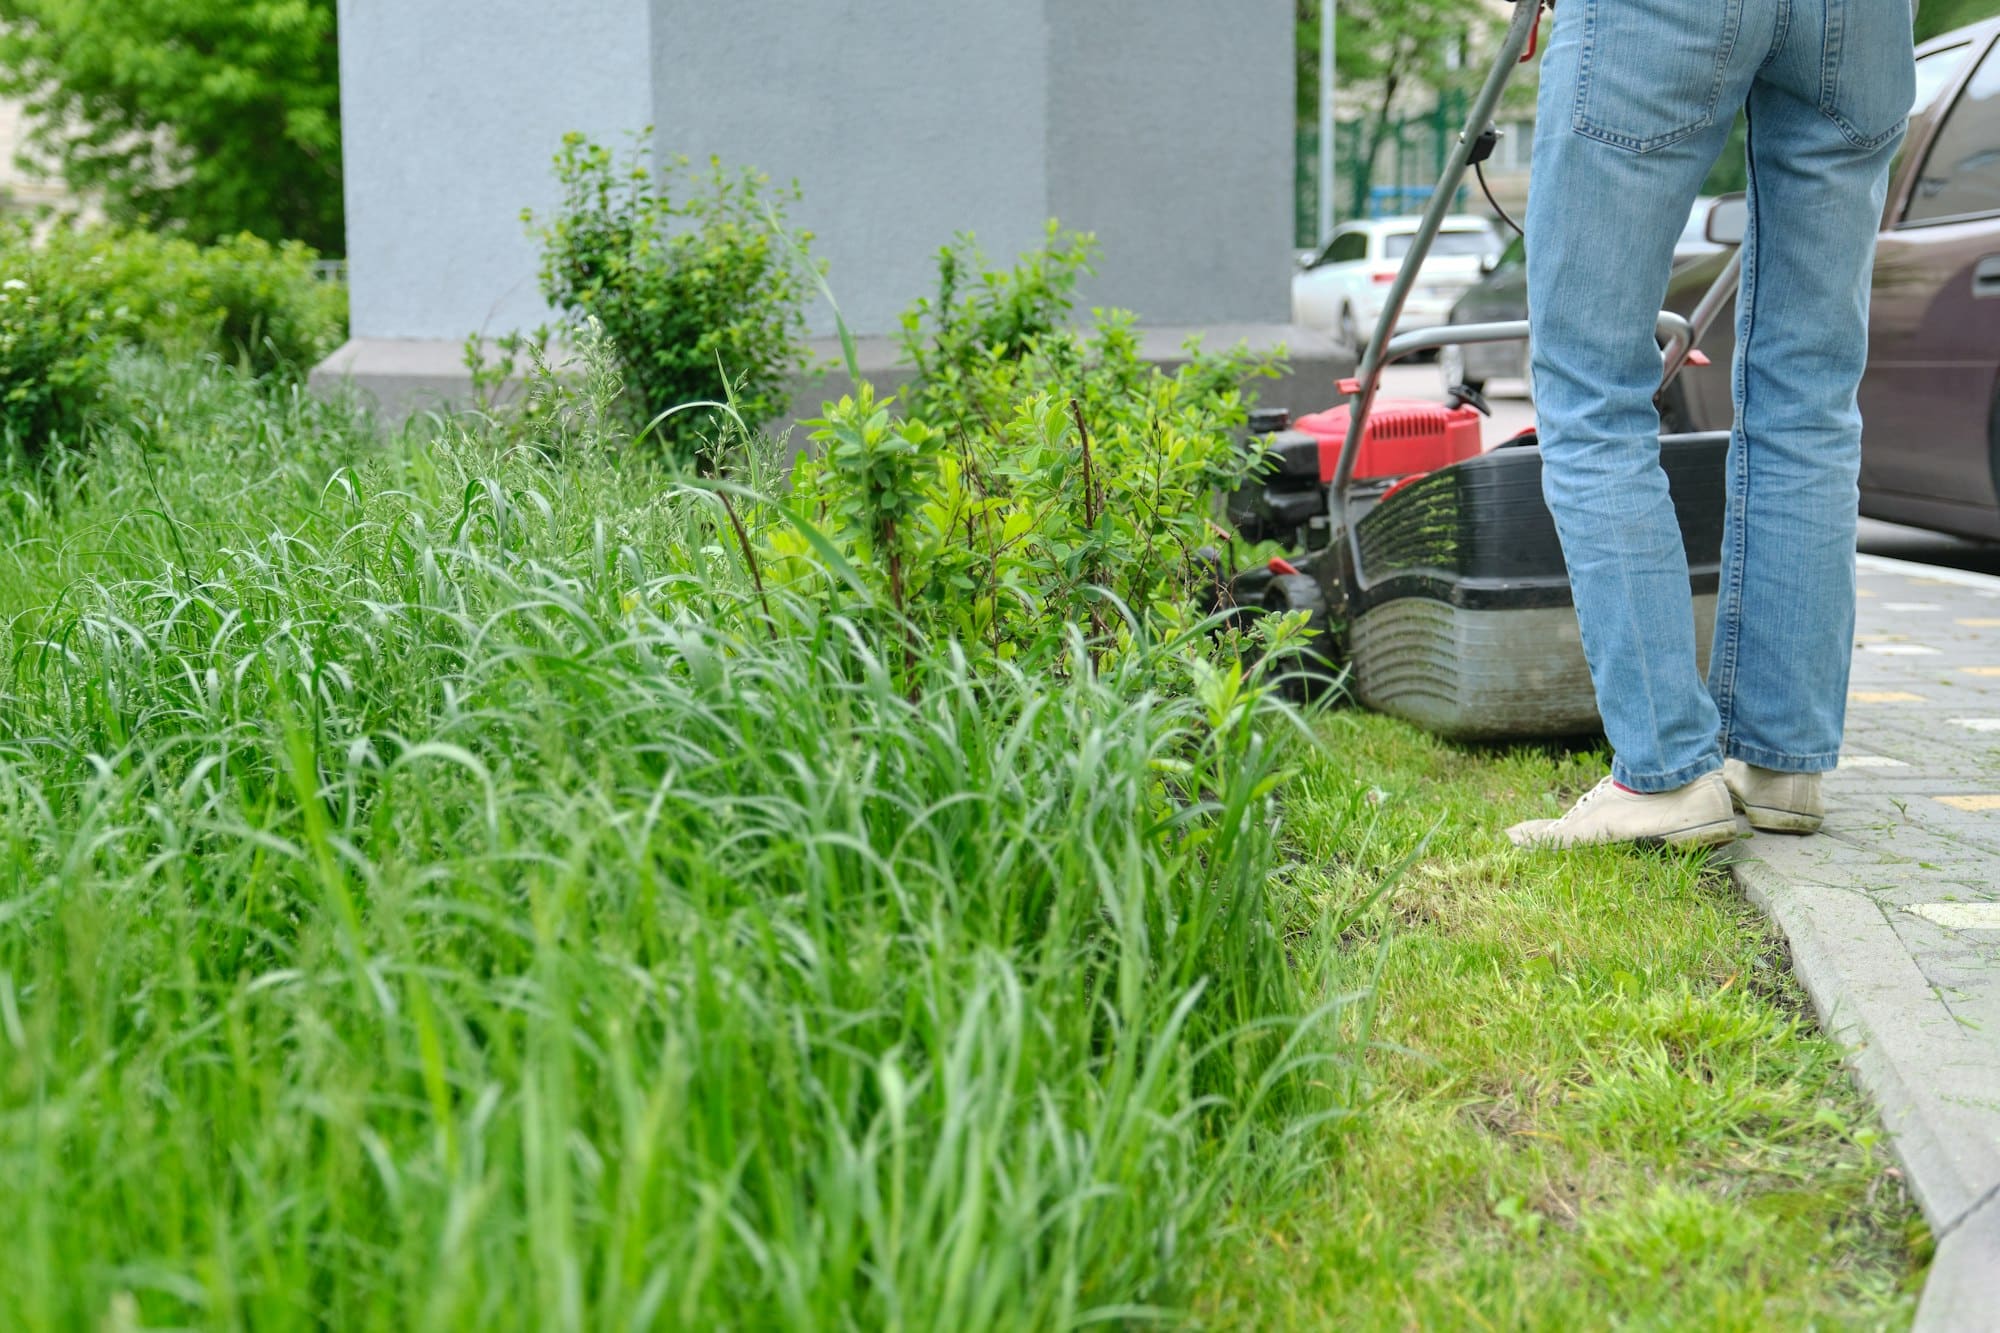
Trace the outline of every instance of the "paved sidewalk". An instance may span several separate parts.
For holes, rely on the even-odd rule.
[[[1797,971],[1828,1030],[1848,1045],[1856,1075],[1881,1108],[1906,1174],[1940,1246],[1916,1325],[1921,1330],[2000,1330],[2000,579],[1864,556],[1848,728],[1841,769],[1829,776],[1827,829],[1817,838],[1758,837],[1735,850],[1732,867],[1746,894],[1768,912],[1789,938]]]

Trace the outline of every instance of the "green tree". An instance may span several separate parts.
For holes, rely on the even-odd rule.
[[[1336,81],[1341,86],[1369,89],[1369,107],[1362,125],[1358,173],[1363,192],[1373,179],[1377,157],[1395,127],[1397,103],[1414,88],[1440,91],[1465,85],[1474,76],[1467,67],[1487,45],[1483,39],[1499,25],[1492,11],[1479,0],[1336,0]],[[1323,0],[1296,0],[1297,110],[1301,125],[1317,121],[1319,100],[1319,49]]]
[[[1953,29],[2000,13],[2000,0],[1921,0],[1916,17],[1915,32],[1916,40],[1920,42]]]
[[[29,148],[79,190],[101,192],[106,210],[118,222],[177,226],[198,242],[247,231],[270,240],[298,239],[324,251],[344,251],[335,0],[0,0],[0,92],[25,100],[33,119]]]

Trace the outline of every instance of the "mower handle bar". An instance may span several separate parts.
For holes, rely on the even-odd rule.
[[[1382,357],[1384,366],[1418,352],[1433,350],[1449,345],[1526,340],[1530,335],[1530,324],[1525,320],[1473,324],[1460,324],[1437,326],[1398,335],[1391,339]],[[1656,320],[1656,336],[1661,342],[1664,359],[1679,358],[1684,364],[1686,351],[1694,342],[1695,332],[1691,320],[1672,311],[1661,311]]]
[[[1388,348],[1418,275],[1470,166],[1473,144],[1493,116],[1515,65],[1520,61],[1538,27],[1545,0],[1515,0],[1514,13],[1491,68],[1468,112],[1465,126],[1452,149],[1439,184],[1427,202],[1415,234],[1383,304],[1375,333],[1365,348],[1358,372],[1359,392],[1352,398],[1348,427],[1333,497],[1336,521],[1344,526],[1345,488],[1376,395]]]
[[[1526,320],[1473,324],[1437,326],[1402,334],[1390,339],[1379,360],[1383,366],[1419,352],[1437,349],[1448,345],[1481,344],[1525,340],[1530,334],[1530,324]],[[1685,364],[1698,335],[1693,321],[1672,311],[1661,311],[1656,320],[1656,338],[1662,343],[1662,390]],[[1357,450],[1352,447],[1353,431],[1350,423],[1350,445],[1343,449],[1331,485],[1341,493],[1351,481]]]

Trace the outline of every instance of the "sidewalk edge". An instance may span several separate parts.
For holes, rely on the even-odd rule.
[[[1912,1328],[1912,1333],[1960,1333],[1965,1330],[1991,1330],[2000,1307],[2000,1197],[1994,1197],[1964,1220],[1939,1244]]]
[[[1740,891],[1776,925],[1790,945],[1794,973],[1806,991],[1825,1031],[1845,1049],[1850,1070],[1889,1128],[1891,1144],[1938,1243],[1915,1327],[1925,1333],[1993,1329],[1993,1312],[2000,1303],[2000,1196],[1991,1175],[2000,1153],[1988,1153],[1975,1172],[1965,1171],[1963,1126],[1951,1125],[1952,1115],[1914,1085],[1909,1052],[1899,1054],[1884,1027],[1895,1001],[1885,1002],[1883,978],[1864,975],[1877,940],[1857,938],[1852,919],[1841,933],[1822,920],[1823,911],[1873,911],[1886,940],[1880,940],[1882,960],[1908,958],[1878,908],[1840,889],[1799,883],[1752,852],[1729,858],[1730,871]]]

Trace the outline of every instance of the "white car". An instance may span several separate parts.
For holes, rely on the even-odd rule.
[[[1415,238],[1420,219],[1412,216],[1355,221],[1338,226],[1324,250],[1303,256],[1292,286],[1293,322],[1338,336],[1356,349],[1373,333],[1390,288]],[[1423,265],[1396,328],[1398,333],[1446,324],[1453,304],[1482,278],[1482,264],[1496,259],[1504,247],[1493,225],[1477,216],[1447,216]]]

